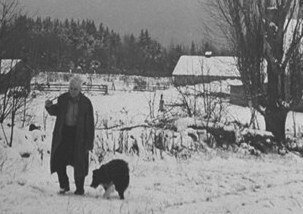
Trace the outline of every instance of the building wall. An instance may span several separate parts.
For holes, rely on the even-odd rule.
[[[233,76],[203,76],[185,75],[174,75],[173,78],[173,84],[176,86],[182,86],[200,84],[205,83],[209,83],[213,81],[220,81],[228,79],[240,79]]]

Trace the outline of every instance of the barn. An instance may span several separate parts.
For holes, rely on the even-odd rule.
[[[10,88],[20,86],[25,88],[28,92],[30,89],[30,83],[32,75],[32,70],[27,66],[25,62],[19,59],[2,59],[1,62],[0,67],[0,94],[5,93],[9,87]]]
[[[236,58],[228,56],[214,56],[210,57],[204,56],[192,56],[182,55],[179,59],[176,65],[172,74],[173,78],[173,82],[175,86],[192,85],[202,83],[208,83],[212,81],[217,81],[229,79],[240,79],[240,75],[236,63]]]

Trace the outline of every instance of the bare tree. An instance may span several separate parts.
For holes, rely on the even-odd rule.
[[[216,12],[214,17],[218,22],[221,28],[231,44],[238,59],[238,66],[245,91],[247,100],[250,101],[251,105],[264,116],[266,125],[266,130],[272,132],[277,140],[281,143],[285,138],[285,125],[287,113],[295,107],[300,101],[302,94],[302,53],[300,49],[301,41],[303,35],[301,13],[301,3],[297,0],[214,0],[211,6]],[[266,78],[268,84],[264,84]]]
[[[11,64],[9,68],[10,72],[6,74],[0,74],[0,84],[1,82],[0,91],[0,121],[1,127],[6,139],[8,146],[12,146],[14,130],[15,120],[15,118],[19,110],[23,107],[25,108],[27,101],[29,90],[25,85],[24,81],[20,86],[20,80],[16,82],[16,73],[18,73],[13,71],[13,65]],[[5,134],[4,131],[3,122],[4,124],[5,119],[9,118],[10,116],[11,122],[10,120],[11,132],[9,141]],[[25,116],[25,112],[23,112],[24,114]]]

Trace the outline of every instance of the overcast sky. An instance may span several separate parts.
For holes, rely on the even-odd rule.
[[[49,16],[62,19],[67,18],[91,19],[95,20],[97,26],[100,22],[122,35],[126,33],[133,33],[137,36],[141,29],[148,29],[152,37],[166,46],[172,43],[179,43],[190,44],[192,40],[199,43],[203,38],[203,20],[207,20],[207,15],[204,8],[201,5],[201,1],[204,2],[208,0],[21,0],[22,3],[31,16]]]

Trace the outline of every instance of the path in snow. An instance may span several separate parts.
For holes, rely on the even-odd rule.
[[[167,157],[163,160],[147,161],[131,157],[123,156],[130,164],[131,180],[130,185],[125,195],[126,200],[122,201],[118,199],[118,194],[114,193],[109,201],[101,197],[104,191],[100,187],[96,190],[88,187],[91,181],[91,173],[86,180],[86,197],[76,196],[71,193],[63,196],[57,195],[58,185],[55,175],[49,175],[47,163],[41,166],[35,165],[27,171],[16,174],[12,177],[6,176],[5,172],[0,172],[0,213],[106,213],[303,213],[303,168],[301,159],[291,155],[283,157],[277,156],[267,156],[262,158],[244,157],[234,157],[237,155],[224,152],[215,154],[205,154],[197,155],[185,161]],[[75,190],[73,181],[71,181],[71,191]],[[69,169],[69,175],[73,170]],[[90,174],[94,167],[92,166]]]

